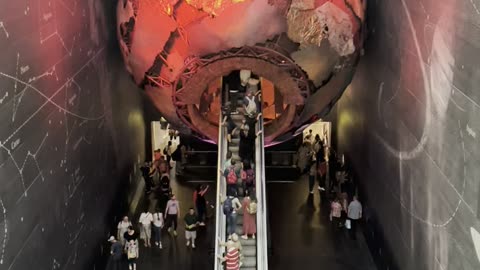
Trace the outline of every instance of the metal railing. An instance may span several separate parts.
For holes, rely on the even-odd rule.
[[[223,213],[223,209],[221,199],[226,197],[226,181],[224,181],[223,176],[222,169],[223,169],[228,148],[228,145],[226,133],[226,128],[219,124],[218,146],[217,179],[217,183],[216,214],[215,247],[214,270],[222,270],[223,268],[222,262],[217,259],[217,255],[221,255],[223,253],[222,248],[217,241],[225,242],[226,234],[226,218]],[[224,115],[220,114],[220,123],[221,123]]]
[[[261,116],[257,123],[256,131],[262,131],[262,133],[257,136],[255,143],[255,155],[256,184],[257,212],[256,216],[257,224],[257,269],[266,270],[268,269],[268,237],[267,214],[266,186],[265,175],[265,153],[264,149],[263,116]]]

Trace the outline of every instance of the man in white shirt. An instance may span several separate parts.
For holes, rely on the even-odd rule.
[[[139,222],[141,225],[140,239],[144,239],[145,243],[145,247],[151,247],[150,238],[151,240],[151,225],[153,221],[153,215],[147,211],[145,211],[140,215]]]
[[[351,224],[350,233],[352,239],[356,239],[356,229],[358,225],[359,220],[362,218],[362,206],[360,202],[358,200],[357,196],[353,196],[353,201],[349,204],[347,213]]]

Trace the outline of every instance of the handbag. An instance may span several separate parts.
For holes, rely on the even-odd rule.
[[[351,228],[351,220],[350,219],[346,219],[345,223],[345,227],[350,230]]]

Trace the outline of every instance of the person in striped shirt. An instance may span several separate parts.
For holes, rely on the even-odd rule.
[[[227,248],[227,251],[225,257],[219,257],[219,259],[223,262],[225,262],[225,269],[228,270],[239,270],[240,268],[240,253],[239,249],[231,246]]]

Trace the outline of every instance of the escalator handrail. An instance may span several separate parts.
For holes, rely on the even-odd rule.
[[[264,139],[263,128],[263,116],[260,116],[257,122],[256,132],[261,131],[263,132],[257,136],[255,143],[256,152],[255,150],[255,156],[256,186],[257,210],[256,216],[257,224],[257,269],[268,269],[268,246],[267,209],[266,194],[265,167]]]
[[[216,195],[217,193],[216,204],[216,217],[215,240],[214,270],[223,270],[223,266],[221,262],[217,259],[217,255],[221,255],[223,252],[221,247],[218,241],[225,242],[226,234],[226,218],[222,211],[223,209],[221,199],[226,197],[226,183],[223,179],[223,174],[221,171],[224,166],[227,151],[227,147],[226,128],[221,125],[224,116],[220,113],[218,141],[217,182],[217,188]]]

